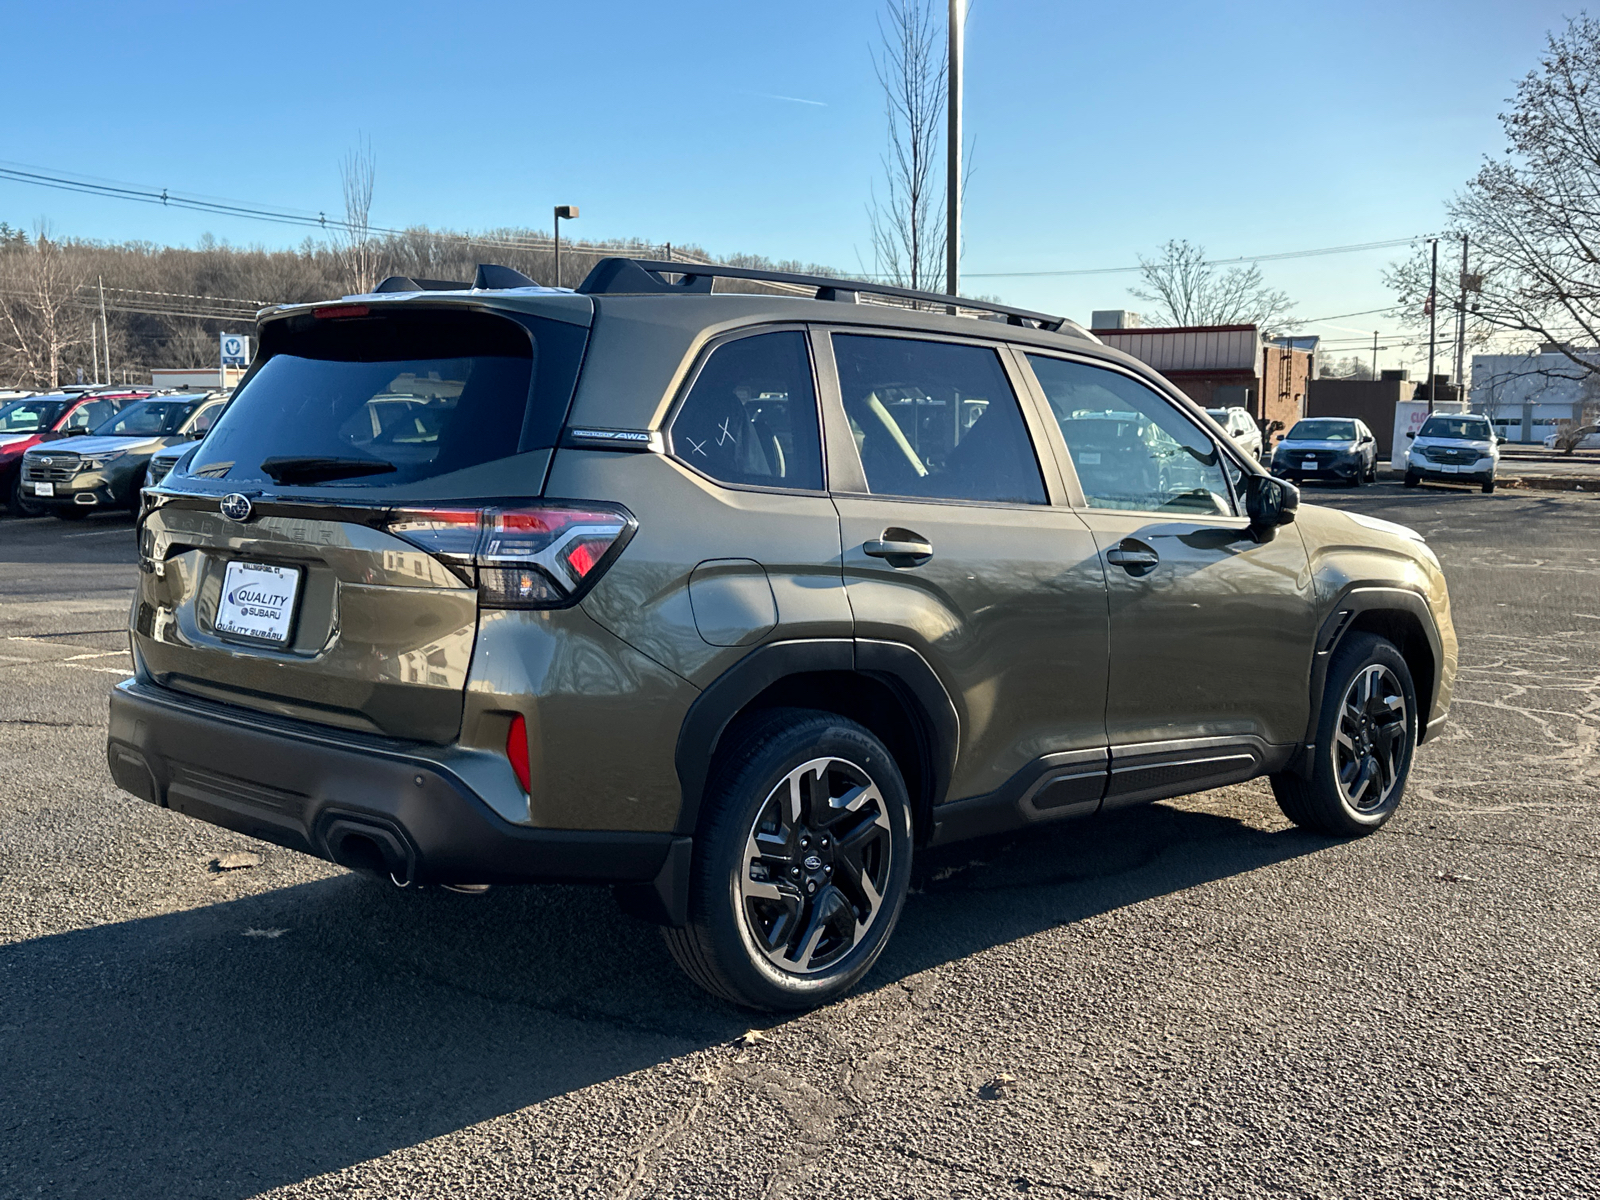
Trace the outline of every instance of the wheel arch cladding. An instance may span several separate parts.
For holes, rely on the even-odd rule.
[[[1441,645],[1424,597],[1403,589],[1379,587],[1355,587],[1347,590],[1334,604],[1318,636],[1312,675],[1312,705],[1304,743],[1313,746],[1327,682],[1327,671],[1333,655],[1354,631],[1373,634],[1393,643],[1408,666],[1417,699],[1419,741],[1428,724],[1438,694]]]
[[[741,716],[773,707],[801,707],[831,712],[861,724],[886,744],[903,774],[912,804],[917,840],[922,843],[931,833],[933,807],[943,795],[953,772],[959,729],[953,705],[931,668],[910,648],[878,644],[861,655],[848,639],[831,639],[812,642],[774,643],[750,654],[713,683],[695,703],[685,720],[675,756],[684,798],[675,832],[694,834],[711,763],[729,726]]]

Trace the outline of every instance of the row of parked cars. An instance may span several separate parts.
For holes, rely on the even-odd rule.
[[[1259,425],[1245,409],[1236,407],[1206,410],[1239,447],[1260,461],[1270,461],[1271,472],[1298,485],[1307,480],[1324,480],[1358,487],[1376,480],[1378,461],[1377,438],[1363,421],[1349,417],[1309,417],[1297,421],[1266,458]],[[1439,413],[1429,416],[1418,431],[1407,435],[1411,442],[1406,450],[1404,485],[1413,488],[1425,481],[1478,485],[1485,494],[1495,490],[1500,446],[1506,439],[1495,435],[1488,417],[1477,414]]]
[[[133,388],[76,388],[0,399],[0,495],[14,516],[54,515],[65,520],[80,519],[101,508],[137,510],[142,487],[160,481],[180,457],[209,430],[228,400],[228,391],[157,391]]]

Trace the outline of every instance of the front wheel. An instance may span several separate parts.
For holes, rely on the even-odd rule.
[[[10,494],[8,506],[13,516],[21,518],[34,518],[43,516],[46,512],[45,507],[38,504],[24,494],[23,486],[20,476],[14,481]]]
[[[1415,488],[1419,486],[1420,480],[1420,476],[1412,472],[1407,472],[1404,478],[1404,487],[1409,488]]]
[[[862,725],[827,712],[781,708],[761,713],[730,731],[707,788],[690,883],[689,923],[685,928],[663,930],[674,959],[699,986],[737,1004],[765,1010],[807,1009],[841,996],[864,976],[881,953],[898,919],[909,885],[912,851],[910,806],[901,772],[884,744]]]
[[[1344,641],[1330,662],[1315,743],[1313,771],[1309,780],[1289,771],[1269,777],[1282,812],[1298,826],[1337,836],[1351,836],[1372,832],[1387,822],[1401,803],[1418,735],[1419,715],[1412,677],[1404,658],[1391,642],[1372,634],[1353,633]]]
[[[1481,491],[1486,494],[1493,493],[1496,488],[1496,481],[1492,477],[1481,482]]]

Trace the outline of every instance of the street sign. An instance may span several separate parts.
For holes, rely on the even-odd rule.
[[[222,334],[220,340],[221,365],[225,368],[230,366],[243,367],[248,366],[250,354],[250,338],[244,335]]]

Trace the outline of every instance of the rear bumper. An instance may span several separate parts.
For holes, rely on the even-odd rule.
[[[496,814],[449,765],[447,751],[434,758],[425,749],[311,727],[196,699],[132,679],[111,692],[107,761],[117,786],[143,799],[229,829],[346,865],[365,866],[362,855],[381,851],[381,867],[420,883],[493,883],[552,882],[645,884],[644,893],[659,891],[665,917],[677,916],[691,841],[668,833],[537,829],[512,824]],[[630,905],[642,915],[652,915],[649,894]]]

